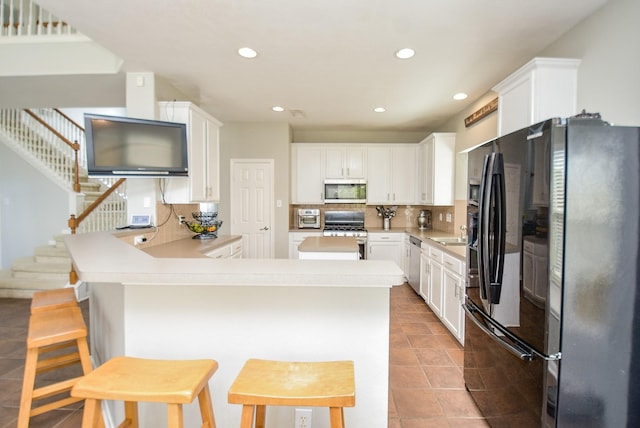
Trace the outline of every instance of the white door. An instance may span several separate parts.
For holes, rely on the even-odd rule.
[[[274,258],[273,221],[274,214],[273,207],[273,199],[274,191],[273,187],[274,161],[270,159],[231,159],[231,193],[230,197],[231,209],[231,223],[230,234],[241,235],[243,239],[243,258]]]

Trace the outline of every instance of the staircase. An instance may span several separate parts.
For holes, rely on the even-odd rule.
[[[4,143],[26,160],[44,172],[51,180],[68,189],[70,199],[69,206],[76,205],[76,211],[69,214],[79,214],[101,196],[111,183],[88,178],[84,167],[86,160],[84,149],[84,135],[77,136],[77,125],[69,126],[55,109],[38,109],[38,120],[36,124],[32,119],[33,110],[26,114],[21,111],[0,110],[0,143]],[[61,235],[49,244],[35,248],[33,256],[19,258],[12,261],[11,269],[0,270],[0,297],[23,298],[31,298],[34,291],[68,286],[71,263]],[[121,186],[106,199],[80,225],[76,233],[90,232],[102,230],[112,230],[126,222],[126,197]],[[80,192],[72,191],[75,169],[73,155],[61,140],[67,141],[71,138],[81,143],[80,148],[81,157],[78,165]],[[66,128],[73,128],[74,137],[66,137]],[[61,230],[67,225],[60,225]]]
[[[62,240],[62,236],[58,236],[50,245],[41,246],[35,249],[35,254],[30,257],[19,258],[13,261],[11,269],[0,270],[0,298],[31,298],[35,291],[59,288],[65,287],[68,283],[71,260]]]

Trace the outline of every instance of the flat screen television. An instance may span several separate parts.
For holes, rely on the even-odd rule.
[[[113,176],[147,177],[188,176],[187,134],[185,124],[152,120],[84,113],[88,176],[97,177]]]

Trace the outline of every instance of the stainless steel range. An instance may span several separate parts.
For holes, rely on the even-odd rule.
[[[365,222],[365,215],[364,211],[324,211],[324,223],[323,236],[347,236],[356,238],[359,246],[360,258],[366,260],[367,238],[367,231],[364,226]]]

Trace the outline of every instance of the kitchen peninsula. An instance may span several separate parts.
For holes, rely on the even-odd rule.
[[[264,259],[216,259],[197,257],[181,252],[172,257],[164,251],[161,257],[155,257],[105,232],[66,236],[65,241],[80,279],[89,284],[91,322],[90,329],[92,357],[97,365],[119,355],[166,359],[214,358],[221,366],[211,381],[212,397],[217,425],[224,427],[240,426],[241,407],[227,404],[227,391],[245,361],[250,358],[298,361],[353,360],[355,364],[356,386],[356,407],[345,409],[345,422],[351,428],[387,427],[389,318],[389,287],[403,283],[403,273],[395,263],[388,261],[351,261]],[[140,409],[142,427],[162,426],[165,422],[165,410],[160,404],[143,404]],[[274,407],[267,411],[267,424],[274,426],[293,426],[294,408]],[[313,423],[318,426],[328,426],[328,409],[313,408]],[[186,427],[196,425],[198,420],[197,405],[185,406]],[[109,402],[109,415],[122,416],[121,404]]]

